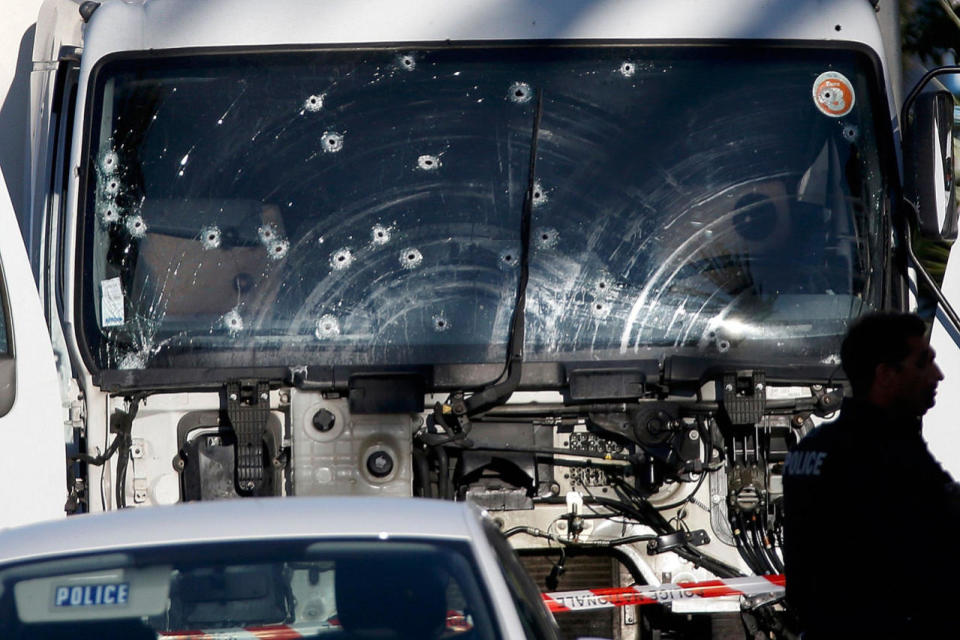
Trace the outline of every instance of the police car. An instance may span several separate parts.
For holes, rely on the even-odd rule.
[[[286,500],[255,499],[188,504],[86,516],[0,531],[0,637],[17,639],[56,638],[192,639],[263,638],[365,638],[494,640],[519,638],[556,639],[557,628],[538,591],[495,525],[469,504],[416,499],[360,498],[294,498]]]

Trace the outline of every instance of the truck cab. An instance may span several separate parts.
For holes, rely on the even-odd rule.
[[[938,151],[942,177],[953,159],[948,127],[905,155],[898,101],[874,6],[865,0],[765,2],[468,2],[366,0],[328,3],[159,0],[47,1],[41,13],[34,59],[33,211],[39,235],[28,240],[57,359],[67,420],[67,510],[97,512],[182,502],[263,496],[368,495],[470,500],[490,512],[546,588],[574,588],[580,566],[600,587],[781,574],[782,471],[787,452],[811,427],[835,414],[845,389],[838,347],[849,323],[867,311],[911,308],[911,201],[938,238],[956,229],[954,185],[941,182],[940,197],[913,198],[918,149]],[[623,611],[591,624],[610,637],[628,638],[686,623],[684,617]],[[741,601],[674,601],[660,613],[739,613]],[[926,132],[948,109],[943,99],[915,118]],[[783,605],[760,602],[752,615],[772,626]]]

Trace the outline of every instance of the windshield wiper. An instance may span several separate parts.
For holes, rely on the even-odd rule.
[[[525,310],[526,291],[529,273],[531,223],[536,177],[536,159],[543,103],[542,89],[537,92],[536,108],[532,130],[528,178],[521,219],[521,250],[516,300],[512,316],[508,341],[507,358],[504,370],[494,383],[464,399],[462,393],[455,393],[441,410],[444,415],[452,414],[454,424],[459,424],[471,416],[506,402],[519,385],[521,379],[524,350]]]

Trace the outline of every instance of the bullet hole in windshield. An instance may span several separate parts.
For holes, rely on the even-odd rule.
[[[289,250],[289,242],[285,239],[277,239],[267,245],[268,257],[273,260],[279,260],[286,256]]]
[[[724,339],[719,339],[716,344],[718,352],[725,353],[729,350],[731,345],[729,341]]]
[[[223,317],[223,324],[230,334],[235,335],[243,330],[243,320],[237,309],[233,309],[225,314]]]
[[[547,201],[547,193],[539,181],[535,181],[533,186],[532,201],[533,206],[539,206],[543,204]]]
[[[858,126],[846,124],[848,125],[843,125],[842,132],[843,137],[849,142],[854,142],[858,139],[859,135],[859,131]]]
[[[326,314],[316,321],[315,336],[320,340],[333,337],[340,335],[340,327],[338,319],[334,315]]]
[[[610,307],[606,302],[601,301],[597,301],[592,304],[591,309],[594,316],[599,317],[605,317],[609,313]]]
[[[526,102],[530,102],[530,99],[533,98],[533,89],[525,82],[514,82],[507,93],[507,97],[513,102],[520,104]]]
[[[371,238],[374,245],[385,245],[391,240],[391,232],[389,228],[382,225],[374,225],[371,231]]]
[[[397,61],[398,66],[403,69],[410,71],[414,70],[416,66],[416,62],[414,56],[411,54],[405,54],[398,56]]]
[[[347,248],[342,248],[331,254],[330,262],[331,266],[334,270],[342,270],[348,268],[352,263],[354,259],[351,249]]]
[[[100,213],[100,219],[105,224],[112,224],[118,222],[120,215],[117,205],[114,201],[108,201],[101,206]]]
[[[513,268],[517,266],[520,258],[518,249],[515,246],[502,251],[499,256],[499,265],[503,268]]]
[[[599,298],[608,298],[617,295],[617,286],[612,277],[608,273],[604,273],[593,283],[593,294]]]
[[[111,174],[116,171],[119,163],[119,159],[118,154],[114,151],[110,150],[105,152],[101,158],[100,165],[101,170],[106,174]]]
[[[407,248],[400,254],[400,264],[405,269],[413,269],[419,266],[423,262],[423,257],[420,251],[415,248]]]
[[[220,248],[221,244],[221,230],[216,226],[209,226],[202,228],[200,235],[201,243],[205,250]]]
[[[524,82],[515,82],[510,87],[508,93],[508,98],[515,103],[525,103],[530,101],[533,93],[530,85]]]
[[[433,327],[436,332],[444,332],[449,330],[451,326],[449,321],[445,317],[442,311],[441,313],[433,316]]]
[[[272,224],[263,224],[258,229],[258,234],[261,244],[268,245],[278,238],[279,234],[276,225]]]
[[[343,146],[343,135],[335,132],[325,132],[322,137],[321,140],[323,151],[329,153],[335,153],[340,151]]]
[[[144,237],[147,231],[147,226],[141,215],[133,215],[135,216],[128,217],[126,221],[126,230],[135,238],[140,238]]]
[[[441,166],[441,162],[439,156],[429,155],[421,155],[418,159],[418,168],[425,171],[432,171],[437,169]]]
[[[619,73],[625,77],[629,78],[635,75],[636,71],[636,67],[634,63],[629,61],[624,61],[621,65],[619,69]]]
[[[556,229],[548,227],[538,229],[535,233],[535,240],[537,248],[542,249],[551,249],[556,247],[559,239],[559,235]]]
[[[323,106],[324,94],[316,94],[308,97],[304,102],[303,107],[305,111],[312,112],[316,112],[321,110]]]
[[[120,192],[121,186],[120,182],[117,178],[109,177],[104,180],[103,185],[103,192],[108,196],[114,196]]]

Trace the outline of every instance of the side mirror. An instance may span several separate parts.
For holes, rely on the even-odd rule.
[[[906,126],[905,164],[908,197],[917,207],[919,230],[924,237],[933,240],[955,240],[958,234],[958,197],[955,179],[956,148],[960,143],[955,137],[960,130],[955,120],[960,102],[948,91],[919,92],[933,76],[929,73],[908,98],[904,106],[904,117],[902,121]],[[951,71],[960,77],[960,68]]]

